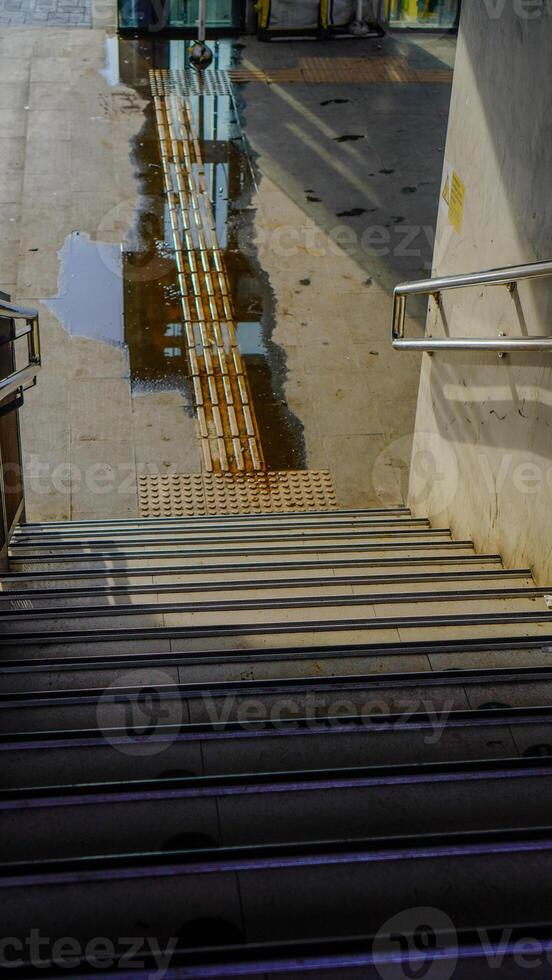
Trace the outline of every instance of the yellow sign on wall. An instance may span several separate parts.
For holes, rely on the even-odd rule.
[[[464,206],[465,190],[465,185],[455,170],[453,169],[450,182],[450,191],[449,210],[448,214],[450,222],[459,235],[461,232]]]

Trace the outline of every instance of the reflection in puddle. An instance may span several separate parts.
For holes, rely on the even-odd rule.
[[[254,211],[250,205],[255,189],[254,177],[233,98],[227,94],[190,97],[189,102],[205,168],[206,188],[213,214],[217,240],[223,253],[238,330],[239,346],[246,365],[267,469],[292,469],[304,466],[305,454],[301,423],[290,412],[285,401],[284,383],[286,375],[285,354],[271,340],[274,300],[268,279],[258,263],[254,246]],[[186,69],[187,42],[141,39],[119,41],[121,82],[135,89],[146,103],[144,127],[133,143],[133,162],[140,189],[140,200],[133,230],[124,246],[123,259],[125,337],[129,350],[131,383],[135,391],[178,389],[189,396],[190,386],[179,290],[168,207],[164,192],[163,171],[148,75],[149,68]],[[215,68],[224,69],[232,65],[236,53],[232,41],[214,42]]]
[[[118,85],[120,80],[119,71],[119,45],[117,35],[113,36],[107,36],[105,39],[106,63],[106,68],[99,71],[109,86],[113,87]]]
[[[94,241],[85,233],[76,231],[69,234],[59,252],[60,266],[57,296],[42,300],[48,309],[57,317],[70,334],[102,341],[120,346],[124,344],[122,256],[120,245]]]
[[[304,455],[301,425],[287,407],[283,382],[285,375],[285,357],[281,348],[270,340],[270,329],[261,322],[239,322],[237,332],[239,348],[246,368],[267,469],[273,470],[300,469],[304,464]]]

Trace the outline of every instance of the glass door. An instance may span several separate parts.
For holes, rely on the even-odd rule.
[[[119,0],[119,30],[141,30],[150,33],[161,32],[165,30],[176,31],[190,37],[194,37],[197,29],[199,0]],[[230,33],[239,31],[243,27],[244,10],[245,4],[244,0],[207,0],[206,19],[207,32]]]

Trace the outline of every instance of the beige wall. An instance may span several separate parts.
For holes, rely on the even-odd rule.
[[[552,258],[552,1],[539,0],[464,0],[444,167],[453,167],[465,184],[464,210],[460,234],[451,225],[448,207],[441,198],[434,261],[434,275],[460,273]],[[540,580],[552,580],[552,354],[516,354],[500,359],[494,354],[453,352],[424,355],[417,416],[411,485],[412,504],[419,513],[429,513],[436,523],[450,523],[459,536],[472,536],[480,549],[501,551],[509,565],[531,565]],[[427,331],[435,335],[489,336],[552,333],[552,279],[522,286],[511,296],[505,287],[449,292],[443,299],[442,312],[430,303]]]

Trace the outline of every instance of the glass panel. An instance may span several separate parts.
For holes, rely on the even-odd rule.
[[[448,29],[457,27],[460,9],[461,0],[388,0],[388,18],[391,26],[418,28]]]
[[[170,28],[189,30],[191,35],[195,34],[198,18],[199,0],[119,0],[119,27],[124,28],[138,28],[157,31]],[[243,4],[242,0],[207,0],[206,11],[206,29],[238,29],[241,23]]]

